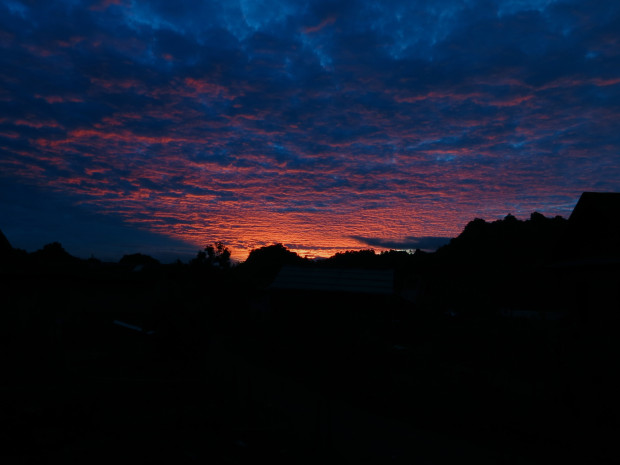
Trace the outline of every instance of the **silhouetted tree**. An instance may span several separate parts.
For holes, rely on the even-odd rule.
[[[102,265],[102,261],[91,254],[91,257],[86,260],[86,264],[92,269],[93,268],[100,268]]]
[[[143,269],[156,267],[161,263],[151,256],[139,253],[124,255],[119,262],[119,264],[130,269],[137,269],[137,267],[142,267]]]
[[[272,245],[259,248],[251,251],[247,259],[239,267],[242,274],[248,273],[251,278],[259,283],[264,284],[271,282],[283,265],[302,266],[311,264],[310,260],[303,258],[296,253],[287,249],[283,244],[278,243]]]
[[[279,267],[283,265],[299,265],[307,262],[307,260],[301,257],[296,253],[289,250],[281,243],[277,243],[270,246],[267,246],[252,250],[245,262],[247,265],[260,267],[267,266],[271,266],[275,265]]]
[[[79,259],[69,254],[58,241],[44,245],[43,248],[32,253],[31,257],[37,261],[44,262],[68,264],[78,262]]]
[[[339,252],[326,260],[324,265],[337,267],[356,268],[375,268],[379,266],[379,257],[373,249],[363,249],[365,250]]]
[[[193,267],[204,268],[212,268],[214,267],[222,269],[228,269],[231,265],[231,252],[220,240],[210,245],[205,246],[203,250],[198,252],[197,256],[190,263]]]
[[[439,249],[437,255],[445,259],[461,259],[472,260],[479,264],[490,263],[500,263],[507,265],[518,263],[538,263],[550,260],[556,244],[561,239],[568,224],[567,220],[560,217],[550,219],[539,213],[533,212],[529,220],[523,221],[519,220],[509,213],[504,219],[491,222],[487,222],[482,219],[476,219],[468,223],[461,234]]]

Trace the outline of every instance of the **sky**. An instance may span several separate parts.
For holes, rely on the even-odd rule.
[[[616,0],[346,0],[340,1],[288,0],[95,0],[0,0],[0,228],[14,246],[31,251],[57,240],[73,255],[117,260],[125,253],[143,252],[164,260],[191,257],[206,244],[222,240],[241,261],[251,249],[279,242],[304,256],[329,256],[339,251],[371,248],[432,249],[456,235],[475,217],[491,221],[511,214],[523,220],[533,212],[568,217],[582,191],[620,191],[620,3]]]

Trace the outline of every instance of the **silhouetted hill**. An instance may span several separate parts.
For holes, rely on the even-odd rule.
[[[41,263],[69,265],[76,264],[82,261],[80,259],[69,254],[62,246],[59,242],[52,242],[54,243],[47,244],[41,249],[30,254],[30,258],[36,262]]]
[[[517,263],[526,264],[533,264],[547,262],[563,252],[558,250],[558,244],[566,233],[568,221],[560,216],[548,218],[539,213],[533,212],[528,220],[522,221],[509,214],[504,219],[491,222],[487,222],[482,219],[475,219],[467,224],[462,233],[436,252],[437,257],[443,260],[474,261],[479,264],[492,263],[502,263],[506,265]]]
[[[151,256],[139,253],[135,253],[133,254],[126,254],[120,259],[119,264],[125,268],[130,270],[139,271],[145,269],[156,267],[161,263]]]

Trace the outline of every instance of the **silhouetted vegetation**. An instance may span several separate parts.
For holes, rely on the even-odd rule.
[[[338,252],[333,256],[326,260],[326,264],[336,267],[341,267],[345,268],[349,267],[354,268],[376,268],[379,264],[375,251],[371,249],[365,249],[367,250],[352,251]]]
[[[498,221],[472,220],[452,242],[433,253],[365,250],[339,253],[328,259],[311,262],[278,243],[251,251],[245,262],[231,267],[230,251],[221,241],[204,247],[190,263],[162,264],[143,253],[125,255],[117,264],[73,257],[57,242],[30,254],[16,250],[0,232],[0,277],[3,287],[1,347],[3,370],[3,426],[0,455],[25,463],[40,463],[52,458],[78,462],[96,456],[109,461],[122,453],[138,463],[165,461],[252,463],[262,459],[284,463],[416,461],[423,453],[441,463],[455,461],[436,450],[455,450],[458,458],[484,463],[513,462],[544,463],[575,459],[587,463],[614,462],[615,434],[620,426],[619,377],[617,372],[620,268],[611,240],[614,221],[593,219],[587,206],[571,220],[534,213],[523,222],[510,215]],[[599,240],[594,247],[582,243],[587,238]],[[600,229],[588,232],[588,222]]]
[[[49,244],[44,245],[43,248],[34,252],[30,256],[33,261],[42,263],[59,264],[66,265],[75,264],[80,260],[71,255],[63,248],[61,244],[57,242],[54,242]]]
[[[566,253],[558,249],[559,241],[565,236],[567,231],[568,221],[562,217],[548,218],[536,212],[531,214],[530,219],[525,221],[517,220],[513,215],[507,215],[503,220],[499,220],[489,223],[481,219],[476,219],[467,224],[462,233],[437,251],[438,257],[455,260],[474,260],[485,265],[496,263],[504,265],[543,263]]]
[[[253,282],[262,286],[267,286],[275,277],[281,268],[286,265],[307,266],[311,265],[310,261],[289,250],[283,244],[279,243],[252,250],[245,261],[239,266],[239,270],[240,275]]]
[[[120,260],[118,264],[125,268],[132,271],[140,271],[144,269],[151,269],[156,267],[160,265],[160,262],[152,257],[144,254],[137,253],[133,254],[124,255]]]
[[[210,269],[217,268],[223,271],[231,267],[231,251],[221,242],[215,242],[214,244],[205,246],[204,250],[198,252],[197,256],[190,262],[190,266],[196,269]]]

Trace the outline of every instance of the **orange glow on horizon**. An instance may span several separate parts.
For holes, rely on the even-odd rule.
[[[439,223],[435,222],[422,226],[404,222],[402,215],[398,210],[379,210],[372,213],[359,215],[353,212],[343,214],[314,212],[302,214],[261,211],[246,212],[245,217],[235,219],[231,214],[212,216],[209,220],[201,221],[195,215],[193,223],[166,224],[161,212],[159,222],[156,214],[153,218],[137,220],[129,218],[128,221],[156,233],[177,239],[189,244],[195,245],[197,251],[214,242],[221,241],[231,250],[233,259],[239,262],[244,261],[253,249],[280,243],[303,257],[314,258],[327,258],[337,253],[352,250],[374,249],[378,253],[391,248],[368,244],[355,237],[360,237],[393,241],[413,236],[417,237],[435,235],[438,230],[445,231],[443,236],[451,237],[459,233],[460,229],[446,229],[447,224],[437,229]]]

